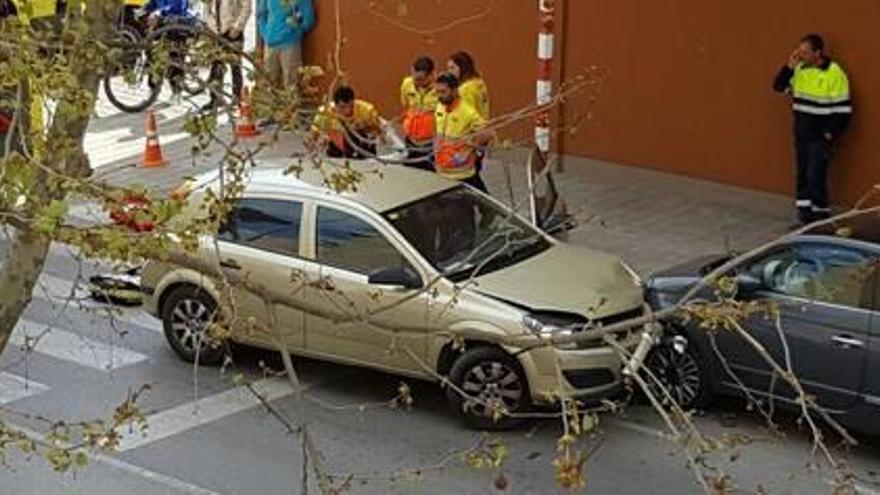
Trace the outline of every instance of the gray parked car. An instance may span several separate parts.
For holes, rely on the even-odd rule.
[[[880,257],[880,219],[875,215],[863,215],[843,225],[813,230],[742,264],[730,274],[738,280],[737,298],[744,300],[767,299],[777,302],[781,313],[781,326],[796,374],[809,394],[816,395],[819,404],[852,428],[880,434],[880,287],[877,282]],[[719,331],[712,342],[707,333],[693,322],[672,324],[670,334],[686,338],[687,346],[675,345],[676,339],[668,335],[664,343],[653,350],[647,362],[685,406],[694,407],[705,406],[714,394],[743,394],[730,372],[755,396],[765,400],[772,398],[782,405],[792,405],[793,392],[770,368],[764,359],[742,339],[731,332]],[[654,309],[669,307],[701,277],[727,261],[730,257],[713,257],[694,261],[659,273],[649,281],[647,297]],[[746,327],[770,352],[778,362],[784,363],[785,346],[772,319],[755,317],[746,322]],[[729,372],[718,357],[719,350],[729,365]],[[700,297],[713,297],[708,291]]]

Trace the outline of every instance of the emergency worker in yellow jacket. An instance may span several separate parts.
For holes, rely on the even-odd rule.
[[[454,75],[445,72],[436,79],[435,87],[439,101],[435,113],[434,162],[436,171],[445,177],[466,183],[486,193],[486,187],[477,168],[478,154],[488,144],[491,136],[484,131],[486,121],[475,108],[461,98],[458,93],[459,81]]]
[[[433,148],[432,144],[434,133],[434,115],[438,102],[437,96],[434,86],[434,62],[430,57],[422,56],[415,60],[411,68],[411,74],[403,79],[400,90],[400,99],[404,110],[403,129],[405,135],[407,151],[407,157],[405,165],[431,171],[435,170],[432,163]]]
[[[790,95],[793,104],[796,165],[796,204],[800,224],[806,224],[826,218],[830,215],[827,184],[827,174],[835,144],[848,127],[853,110],[848,77],[843,68],[826,54],[824,41],[819,35],[811,34],[804,37],[798,47],[791,55],[787,64],[781,68],[774,82],[774,90]]]
[[[488,121],[490,117],[490,105],[488,87],[485,81],[480,75],[473,57],[467,51],[459,51],[452,54],[447,62],[447,71],[459,79],[459,94],[463,101],[472,106],[479,114],[483,120]],[[478,151],[476,168],[478,172],[482,172],[484,162],[486,158],[486,150],[482,149]]]
[[[327,156],[333,158],[366,159],[375,157],[377,153],[377,143],[384,140],[381,116],[374,105],[366,101],[356,98],[354,90],[348,86],[340,86],[333,93],[332,103],[320,107],[315,117],[307,139],[308,146],[323,145]]]

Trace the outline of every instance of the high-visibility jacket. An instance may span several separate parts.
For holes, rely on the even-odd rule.
[[[462,180],[472,177],[476,172],[476,149],[472,142],[473,136],[482,129],[486,121],[475,108],[459,97],[450,105],[438,104],[435,113],[435,127],[434,148],[435,166],[439,174],[451,179]]]
[[[485,120],[489,120],[490,110],[489,98],[487,86],[484,80],[480,78],[473,78],[462,82],[458,89],[460,97],[478,111],[481,117]]]
[[[124,0],[124,4],[125,6],[134,7],[142,7],[147,3],[146,0]]]
[[[326,137],[336,145],[341,151],[348,147],[346,134],[352,132],[371,137],[382,128],[379,114],[374,105],[365,101],[357,99],[354,102],[354,111],[352,117],[348,118],[339,115],[333,103],[319,108],[312,125],[311,130]]]
[[[827,134],[836,137],[843,133],[848,126],[853,110],[848,77],[840,65],[830,60],[818,66],[806,66],[802,64],[793,69],[786,66],[781,69],[774,83],[774,88],[778,91],[790,91],[793,101],[793,109],[795,116],[795,133],[798,138],[817,139]]]
[[[418,88],[411,76],[403,79],[401,86],[401,102],[405,110],[403,125],[405,136],[415,143],[425,143],[430,141],[434,134],[434,113],[439,102],[434,87],[424,88]]]
[[[57,0],[13,0],[19,13],[19,17],[24,21],[48,17],[56,15],[58,6]]]

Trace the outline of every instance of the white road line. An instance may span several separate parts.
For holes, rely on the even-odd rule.
[[[42,393],[49,390],[49,386],[34,381],[11,373],[0,371],[0,404],[6,404],[28,397]]]
[[[144,135],[139,132],[136,136],[128,126],[119,128],[88,131],[84,140],[84,147],[89,157],[89,163],[94,170],[127,159],[136,163],[144,151]],[[183,118],[191,108],[182,105],[169,107],[156,111],[157,116],[160,120],[158,126],[160,135],[159,140],[161,145],[171,145],[189,138],[190,134],[182,130],[185,121]],[[228,114],[220,114],[217,119],[218,128],[224,126],[230,122]]]
[[[163,411],[147,417],[148,431],[145,435],[138,432],[120,432],[121,436],[119,451],[123,452],[143,446],[181,433],[211,422],[248,410],[262,404],[245,385],[235,388]],[[273,401],[292,394],[292,389],[287,379],[277,378],[270,378],[255,382],[252,386],[266,401]]]
[[[92,452],[86,452],[90,458],[98,462],[157,484],[161,484],[178,492],[190,495],[219,495],[219,493],[185,481],[132,464],[111,456]],[[44,435],[28,428],[15,425],[11,425],[13,429],[20,432],[32,440],[45,445],[48,443]]]
[[[163,330],[161,321],[151,316],[138,307],[123,307],[105,304],[94,301],[81,299],[88,297],[87,282],[83,280],[74,281],[43,273],[40,278],[34,290],[34,296],[61,305],[73,294],[78,300],[70,303],[69,307],[75,309],[82,309],[92,315],[106,320],[126,323],[151,330],[162,334]]]
[[[17,325],[10,338],[10,344],[21,347],[26,344],[32,346],[35,351],[58,359],[99,370],[108,371],[139,363],[148,360],[147,356],[119,346],[95,340],[78,335],[69,331],[25,320],[21,320]]]

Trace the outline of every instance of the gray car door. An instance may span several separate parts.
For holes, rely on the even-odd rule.
[[[876,257],[868,252],[852,247],[827,243],[804,242],[780,249],[749,265],[746,272],[762,281],[762,289],[742,297],[753,300],[770,302],[779,308],[778,326],[775,316],[765,314],[754,316],[745,322],[745,328],[784,369],[789,363],[808,394],[816,395],[820,405],[831,411],[845,411],[855,404],[861,392],[866,362],[872,313],[873,281],[872,271],[876,265]],[[719,347],[739,380],[754,393],[792,399],[795,394],[757,351],[740,337],[730,332],[720,332],[718,338]],[[731,383],[736,382],[728,375],[724,381]]]
[[[880,407],[880,266],[874,270],[873,279],[874,294],[872,308],[873,312],[871,322],[871,337],[868,346],[868,357],[865,370],[865,378],[861,395],[861,399],[875,410]],[[880,421],[875,414],[868,414],[875,425],[880,425]]]

